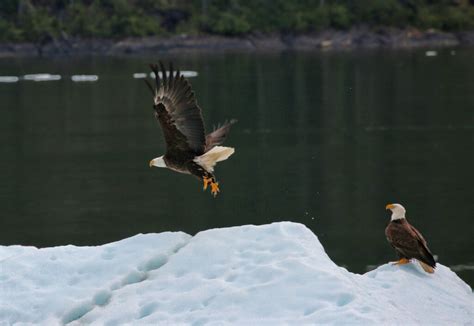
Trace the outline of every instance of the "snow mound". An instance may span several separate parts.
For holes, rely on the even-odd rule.
[[[297,324],[314,323],[337,324],[473,324],[474,297],[471,288],[446,267],[439,263],[434,275],[427,274],[416,264],[397,266],[387,264],[363,275],[351,273],[333,263],[314,234],[302,224],[283,222],[260,226],[245,226],[204,231],[193,237],[182,232],[139,235],[118,242],[96,247],[82,247],[68,246],[42,249],[20,246],[0,247],[0,324],[29,323],[53,325],[62,324],[92,324],[101,325],[134,324]]]

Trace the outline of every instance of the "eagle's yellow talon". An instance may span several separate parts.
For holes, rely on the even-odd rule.
[[[215,198],[219,191],[218,182],[215,181],[214,177],[210,177],[204,176],[203,179],[203,190],[205,191],[210,184],[211,188],[211,193]]]
[[[402,265],[407,264],[411,261],[405,258],[401,258],[401,259],[393,263],[393,265]]]
[[[217,195],[219,191],[218,182],[211,182],[211,192],[214,196],[215,198],[216,196]]]

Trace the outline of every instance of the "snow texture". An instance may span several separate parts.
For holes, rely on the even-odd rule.
[[[329,258],[315,235],[302,224],[282,222],[260,226],[245,226],[204,231],[193,237],[182,232],[139,235],[120,241],[96,247],[82,247],[68,246],[40,249],[22,246],[0,246],[0,325],[21,324],[61,325],[178,324],[200,325],[209,324],[271,325],[282,324],[416,324],[473,325],[474,296],[470,287],[448,268],[439,264],[434,274],[426,274],[417,263],[400,266],[386,264],[364,275],[354,274],[338,266]]]

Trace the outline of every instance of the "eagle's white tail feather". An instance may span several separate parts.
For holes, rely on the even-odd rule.
[[[208,172],[213,172],[216,163],[225,160],[229,157],[235,152],[234,148],[221,146],[215,146],[214,148],[200,156],[196,157],[194,161],[201,166]]]
[[[430,273],[434,273],[434,268],[421,261],[419,261],[419,262],[421,266],[424,270],[425,272]]]

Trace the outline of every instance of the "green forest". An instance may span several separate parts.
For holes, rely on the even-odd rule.
[[[179,34],[239,36],[258,33],[310,33],[330,28],[343,30],[362,25],[372,28],[389,27],[405,28],[412,27],[424,30],[433,29],[444,31],[474,30],[474,0],[256,0],[250,1],[236,0],[47,0],[0,0],[0,42],[20,42],[24,41],[45,42],[59,37],[102,38],[117,39],[127,37],[156,36],[167,36]]]

